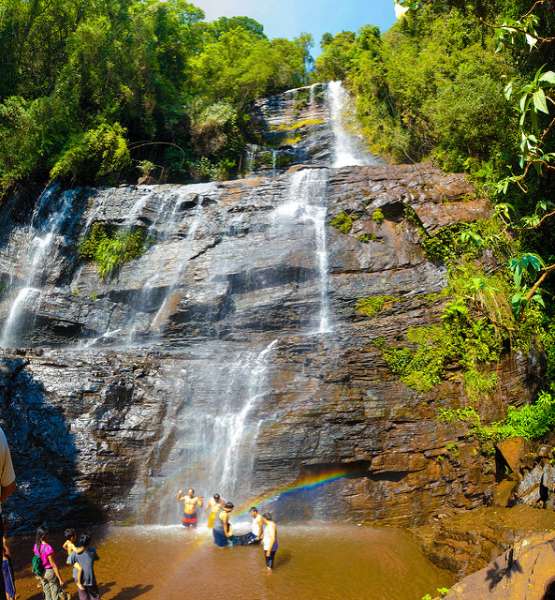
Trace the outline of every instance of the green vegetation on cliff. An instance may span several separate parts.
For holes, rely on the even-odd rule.
[[[250,133],[249,106],[254,98],[305,84],[310,37],[305,35],[296,40],[268,39],[259,23],[247,17],[221,18],[208,24],[201,10],[184,0],[59,0],[55,1],[0,0],[0,53],[2,65],[0,83],[0,196],[31,178],[42,182],[55,176],[76,183],[116,182],[118,177],[137,177],[145,160],[151,164],[150,174],[158,178],[175,180],[221,178],[239,170],[242,151]]]
[[[96,222],[79,245],[79,253],[81,258],[95,263],[101,278],[105,279],[116,273],[123,265],[141,256],[147,248],[148,240],[145,239],[145,231],[141,229],[118,231]]]
[[[536,439],[555,425],[552,395],[555,391],[555,279],[549,276],[555,271],[554,200],[555,143],[554,138],[555,73],[552,69],[555,47],[555,13],[550,0],[472,0],[401,0],[409,12],[383,35],[371,25],[357,31],[323,36],[322,53],[316,61],[315,80],[343,79],[354,96],[356,111],[371,150],[398,162],[432,161],[444,169],[467,171],[481,193],[491,198],[496,210],[490,220],[447,226],[430,235],[412,214],[405,217],[416,227],[429,260],[447,267],[449,275],[448,298],[436,326],[410,329],[395,348],[378,341],[385,360],[405,384],[423,393],[460,371],[470,404],[494,391],[497,386],[496,365],[511,349],[526,352],[533,348],[544,350],[548,363],[546,383],[535,404],[510,411],[505,422],[473,427],[476,433],[496,439],[516,434]]]

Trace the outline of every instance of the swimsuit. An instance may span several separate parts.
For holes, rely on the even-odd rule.
[[[182,525],[185,527],[196,527],[198,520],[197,513],[195,512],[191,514],[188,514],[184,513],[182,520]]]

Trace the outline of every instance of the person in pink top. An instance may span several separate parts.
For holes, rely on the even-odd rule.
[[[36,542],[33,549],[35,555],[40,557],[44,569],[44,573],[40,579],[42,586],[45,600],[64,600],[66,596],[63,590],[64,583],[61,577],[55,561],[53,548],[48,542],[48,530],[44,527],[39,527],[36,533]]]

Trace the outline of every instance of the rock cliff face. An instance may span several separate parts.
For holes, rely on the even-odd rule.
[[[220,490],[225,496],[244,499],[314,476],[340,471],[344,477],[315,491],[280,504],[283,514],[415,525],[447,506],[472,508],[483,504],[495,484],[495,471],[480,459],[475,444],[436,420],[438,407],[459,407],[466,401],[458,373],[427,395],[412,391],[391,374],[372,340],[396,341],[408,327],[436,321],[443,301],[434,294],[446,287],[446,270],[426,260],[413,214],[431,235],[442,225],[486,217],[489,209],[461,175],[444,175],[428,165],[331,167],[334,138],[321,88],[313,97],[302,104],[290,94],[260,104],[269,145],[276,130],[268,125],[290,113],[298,120],[313,118],[316,103],[322,121],[299,126],[296,140],[277,151],[288,155],[293,166],[276,165],[242,180],[187,186],[145,186],[52,193],[25,214],[13,210],[3,224],[0,251],[0,281],[5,282],[0,304],[4,344],[0,381],[0,421],[10,439],[22,488],[10,511],[15,524],[25,525],[46,515],[75,513],[156,521],[174,519],[170,499],[177,486],[194,484],[206,495]],[[77,245],[94,223],[147,229],[152,243],[143,256],[127,264],[113,278],[101,280],[94,265],[80,261]],[[498,389],[482,408],[487,417],[499,417],[507,405],[528,401],[534,388],[535,366],[526,356],[513,355],[500,366]],[[372,318],[358,315],[354,307],[359,299],[377,295],[397,298]],[[357,217],[349,234],[328,225],[331,219],[344,211]],[[459,445],[456,457],[445,450],[449,442]],[[379,207],[385,220],[372,218]]]

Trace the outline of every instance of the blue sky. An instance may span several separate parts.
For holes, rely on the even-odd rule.
[[[222,16],[246,15],[256,19],[264,25],[267,34],[271,37],[295,37],[304,31],[313,34],[316,43],[313,53],[317,55],[321,36],[326,32],[336,33],[345,30],[356,30],[361,26],[367,24],[377,25],[383,30],[387,30],[395,21],[393,0],[192,0],[194,4],[202,8],[209,20]]]

